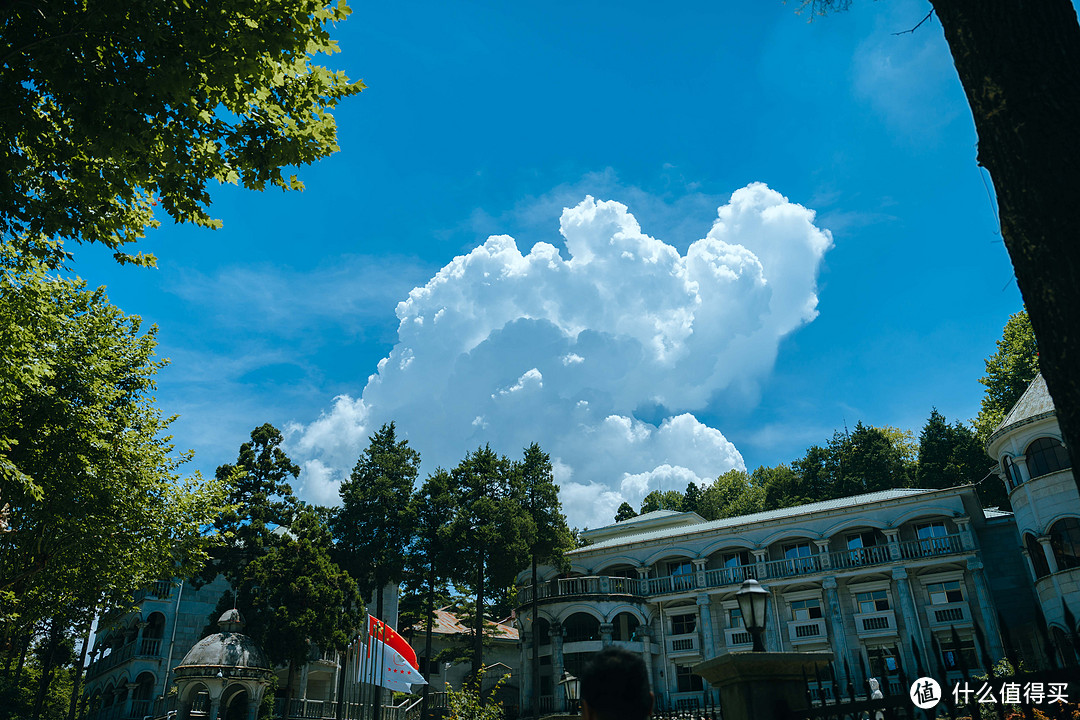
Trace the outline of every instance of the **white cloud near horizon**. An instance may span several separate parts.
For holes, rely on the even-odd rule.
[[[816,278],[832,236],[814,225],[814,213],[758,182],[736,191],[719,211],[710,231],[683,252],[644,233],[626,205],[588,198],[561,213],[560,228],[565,250],[541,241],[524,254],[511,236],[494,235],[467,254],[455,258],[397,305],[398,340],[367,381],[359,397],[341,395],[313,422],[288,428],[290,451],[306,470],[301,477],[304,495],[315,502],[336,503],[338,487],[375,429],[391,419],[423,457],[423,472],[455,465],[466,453],[485,443],[514,458],[533,440],[553,457],[567,517],[576,527],[608,524],[621,501],[636,505],[651,489],[683,489],[689,481],[703,483],[730,469],[743,467],[743,457],[719,430],[702,424],[693,414],[726,397],[750,397],[772,370],[781,339],[817,316]],[[637,419],[643,407],[658,424]]]

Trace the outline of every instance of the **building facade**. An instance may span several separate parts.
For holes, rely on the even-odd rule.
[[[527,572],[520,576],[518,620],[522,643],[522,704],[526,709],[537,692],[541,709],[562,709],[564,702],[557,684],[565,670],[576,676],[589,657],[606,645],[619,645],[644,657],[659,704],[669,708],[691,707],[718,700],[691,670],[696,663],[728,652],[750,650],[751,639],[742,622],[735,593],[746,578],[756,578],[771,595],[764,642],[769,651],[832,651],[841,672],[874,676],[898,690],[900,668],[910,675],[916,666],[911,641],[926,650],[936,640],[952,670],[979,665],[974,624],[980,624],[993,658],[1003,657],[995,597],[1008,596],[1018,615],[1029,614],[1035,601],[1014,539],[1016,531],[1011,513],[982,509],[972,486],[937,490],[892,490],[709,522],[693,513],[657,511],[582,534],[592,544],[568,553],[572,572],[559,575],[554,568],[542,568],[538,589],[530,586]],[[532,642],[540,646],[540,687],[532,687]],[[538,616],[534,623],[530,610],[534,590],[538,592]],[[987,555],[992,554],[993,573],[987,572]],[[1014,616],[1018,625],[1030,619]]]
[[[1063,443],[1054,408],[1043,378],[1039,374],[989,439],[986,451],[997,461],[999,478],[1006,486],[1016,521],[1016,542],[1021,551],[1042,612],[1058,646],[1064,644],[1069,634],[1080,632],[1076,619],[1080,612],[1080,499],[1069,456]]]

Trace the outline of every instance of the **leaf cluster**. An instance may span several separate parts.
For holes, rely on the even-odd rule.
[[[125,253],[122,247],[142,237],[146,227],[157,225],[154,212],[158,203],[173,220],[212,227],[221,225],[208,214],[211,182],[239,184],[258,191],[269,185],[285,189],[303,189],[296,175],[285,176],[284,168],[311,163],[337,150],[336,127],[330,111],[341,99],[359,92],[365,86],[314,62],[315,56],[338,51],[328,26],[346,18],[350,11],[343,0],[328,5],[322,0],[222,0],[214,3],[156,0],[53,2],[22,0],[0,4],[0,237],[18,240],[22,251],[32,251],[55,266],[65,260],[64,241],[97,242],[113,249],[119,261],[153,264],[153,257]]]

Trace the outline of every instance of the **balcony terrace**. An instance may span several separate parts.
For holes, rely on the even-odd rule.
[[[891,544],[811,555],[802,557],[767,561],[707,570],[702,573],[691,573],[649,578],[590,576],[554,579],[540,584],[539,601],[544,602],[583,596],[622,597],[640,602],[651,598],[691,591],[738,585],[750,577],[761,581],[782,579],[868,567],[965,552],[959,533],[926,539],[909,540]],[[532,602],[534,588],[530,585],[519,589],[518,604],[523,606]]]

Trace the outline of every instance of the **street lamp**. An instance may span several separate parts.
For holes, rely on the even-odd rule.
[[[736,597],[745,626],[752,638],[753,643],[752,652],[765,652],[762,636],[766,622],[766,610],[769,593],[755,579],[751,578],[742,583],[740,590],[736,592]]]
[[[580,697],[580,679],[572,675],[568,671],[564,671],[562,678],[558,684],[562,686],[564,691],[567,702],[571,711],[576,712],[578,709],[578,704]]]

